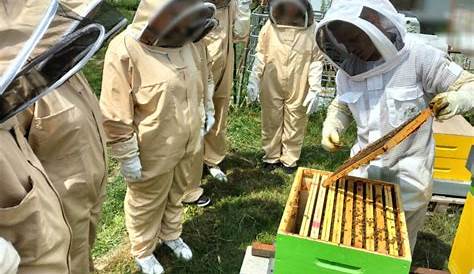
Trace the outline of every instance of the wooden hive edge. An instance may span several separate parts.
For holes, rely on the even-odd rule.
[[[394,186],[396,195],[397,203],[397,207],[399,207],[399,211],[398,215],[400,223],[402,224],[400,229],[401,229],[400,233],[404,240],[403,243],[403,251],[404,257],[411,260],[412,257],[411,250],[409,242],[409,238],[408,234],[406,221],[405,214],[403,208],[404,208],[403,201],[401,198],[401,191],[400,186],[395,184]]]
[[[301,187],[303,177],[305,170],[305,168],[298,168],[289,196],[287,201],[279,227],[278,231],[281,232],[285,232],[289,230],[289,222],[292,217],[295,213],[295,209],[292,205],[297,201]]]

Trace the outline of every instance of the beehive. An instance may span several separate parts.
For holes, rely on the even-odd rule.
[[[435,157],[433,178],[440,180],[447,180],[453,183],[470,184],[471,174],[467,168],[465,167],[470,150],[474,143],[474,128],[461,116],[456,116],[449,120],[441,122],[437,121],[433,122],[433,128],[436,146],[435,149]],[[450,193],[441,193],[445,195]]]
[[[411,262],[411,257],[404,214],[400,198],[400,191],[398,186],[382,182],[352,177],[345,177],[328,187],[324,187],[322,183],[331,173],[323,171],[299,168],[279,228],[276,244],[276,253],[275,274],[336,273],[394,273],[408,273]]]

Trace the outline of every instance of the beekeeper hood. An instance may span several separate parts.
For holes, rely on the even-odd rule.
[[[0,83],[0,123],[1,123],[28,107],[42,97],[58,87],[80,70],[101,46],[107,35],[111,35],[124,17],[116,18],[115,26],[107,29],[102,25],[94,22],[93,18],[103,13],[96,9],[101,2],[96,1],[92,7],[88,5],[84,10],[86,17],[81,16],[66,6],[56,1],[43,0],[39,1],[27,0],[20,1],[8,1],[0,11],[0,18],[6,21],[1,23],[0,34],[0,54],[1,58],[0,69],[1,78]]]
[[[138,8],[132,23],[128,28],[128,33],[138,41],[147,45],[168,48],[176,48],[181,47],[186,43],[195,41],[203,37],[210,24],[214,27],[215,23],[211,23],[216,9],[214,5],[200,0],[142,0]]]
[[[398,12],[388,0],[339,0],[332,5],[323,19],[318,25],[316,32],[316,38],[318,45],[328,59],[332,61],[340,70],[344,72],[353,80],[362,80],[389,70],[398,65],[403,59],[407,52],[404,40],[405,32],[404,16]]]
[[[277,26],[286,26],[302,28],[306,29],[314,23],[314,16],[313,12],[312,7],[309,1],[305,0],[271,0],[269,3],[269,13],[270,19],[273,24]]]

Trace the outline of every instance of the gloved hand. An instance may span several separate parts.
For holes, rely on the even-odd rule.
[[[9,274],[13,274],[17,273],[19,264],[20,262],[20,257],[18,253],[12,244],[4,239],[5,238],[0,237],[0,273]]]
[[[138,141],[135,133],[130,139],[125,141],[112,144],[111,147],[112,155],[116,157],[121,164],[121,172],[127,182],[134,182],[139,181],[142,177],[142,167],[139,156],[139,152]]]
[[[248,83],[247,90],[247,99],[249,103],[254,103],[259,101],[259,90],[260,92],[258,80],[253,78],[250,78]]]
[[[319,105],[318,100],[319,99],[318,96],[319,92],[318,91],[310,90],[307,95],[302,105],[307,108],[306,114],[308,115],[313,114],[317,110]]]
[[[341,142],[339,133],[337,129],[333,127],[328,126],[324,126],[322,132],[322,142],[321,142],[324,149],[329,152],[333,152],[337,151],[342,148],[342,144]]]
[[[205,128],[205,135],[209,133],[213,127],[215,123],[215,116],[214,112],[208,112],[206,113]]]
[[[333,152],[338,150],[342,147],[342,143],[340,139],[341,136],[349,126],[353,118],[351,113],[347,105],[339,102],[337,98],[331,102],[328,108],[327,112],[327,116],[323,124],[322,137],[322,141],[321,143],[324,149],[330,152]]]
[[[465,94],[465,92],[459,91],[455,91],[447,92],[439,94],[430,102],[430,106],[432,109],[435,116],[438,120],[446,120],[451,118],[459,114],[463,114],[468,112],[474,108],[474,90],[469,94]]]
[[[127,182],[135,182],[139,181],[142,177],[142,168],[140,160],[141,159],[137,156],[131,158],[119,160],[121,164],[121,172],[123,176]]]
[[[456,81],[456,82],[451,85],[447,92],[439,94],[430,102],[430,106],[432,109],[435,116],[438,120],[446,120],[451,118],[456,115],[466,113],[474,109],[474,75],[464,70],[462,73]]]

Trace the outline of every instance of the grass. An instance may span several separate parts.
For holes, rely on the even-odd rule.
[[[260,140],[260,112],[258,108],[240,108],[231,110],[228,128],[228,138],[229,154],[223,165],[229,176],[229,183],[224,184],[207,177],[203,179],[203,185],[207,194],[213,199],[213,205],[205,209],[190,207],[185,208],[185,220],[183,238],[193,248],[194,258],[189,264],[174,259],[167,248],[160,248],[156,254],[169,273],[238,273],[241,265],[245,249],[254,240],[270,243],[274,241],[277,229],[293,178],[279,170],[272,173],[263,173],[260,168],[260,161],[262,154]],[[99,228],[97,240],[93,253],[99,273],[136,273],[137,270],[129,253],[129,245],[124,223],[123,203],[126,189],[125,183],[119,173],[117,162],[111,159],[109,170],[109,180],[107,188],[107,198],[103,206],[103,212]],[[437,214],[428,218],[420,234],[413,260],[414,265],[439,269],[446,269],[452,240],[459,220],[460,212],[451,216]],[[334,170],[349,154],[349,146],[355,139],[354,125],[345,136],[345,149],[335,154],[326,153],[320,145],[322,123],[325,114],[321,112],[312,116],[308,127],[300,165],[325,170]],[[97,95],[100,94],[104,49],[88,64],[84,71]],[[108,0],[121,10],[130,21],[133,16],[133,10],[138,5],[138,0]]]

